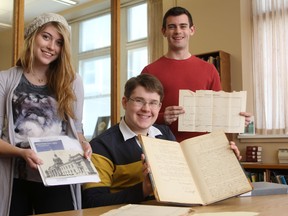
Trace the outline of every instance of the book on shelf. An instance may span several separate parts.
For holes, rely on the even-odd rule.
[[[262,162],[262,147],[260,146],[246,146],[246,152],[245,154],[246,158],[246,162]]]
[[[282,184],[287,184],[288,180],[288,174],[287,170],[275,170],[275,169],[270,171],[270,181],[275,183]]]
[[[284,175],[279,175],[280,183],[283,184],[287,185],[287,181]]]
[[[260,146],[246,146],[246,151],[255,151],[259,152],[262,151],[262,147]]]
[[[194,204],[205,205],[229,198],[252,190],[251,185],[244,172],[239,161],[231,149],[224,131],[216,131],[204,135],[184,140],[181,143],[148,137],[139,134],[139,139],[144,153],[151,170],[150,175],[155,197],[159,202],[192,205]]]
[[[246,162],[259,162],[257,163],[262,162],[262,158],[247,158],[246,156]]]
[[[251,173],[251,181],[253,182],[257,182],[259,177],[258,176],[256,173]]]
[[[247,152],[246,150],[246,155],[253,156],[261,156],[262,155],[262,151],[252,151],[248,150]]]
[[[287,184],[285,177],[282,175],[276,175],[276,180],[278,184]]]
[[[246,162],[261,162],[262,160],[262,156],[260,155],[246,155]]]
[[[44,184],[45,186],[59,185],[74,184],[88,182],[100,182],[99,174],[90,160],[85,158],[82,147],[79,141],[76,139],[71,138],[67,136],[52,136],[50,137],[30,137],[28,138],[31,148],[36,152],[38,157],[43,161],[43,164],[37,166]]]
[[[270,195],[283,194],[287,194],[288,192],[288,185],[279,184],[275,183],[267,182],[252,182],[253,188],[253,190],[252,191],[239,195],[244,197],[247,196],[263,196]]]
[[[249,155],[246,154],[246,159],[261,159],[262,157],[262,155],[251,155],[247,154]]]
[[[245,172],[247,176],[251,182],[266,181],[266,172],[264,171],[256,171],[258,172],[250,171],[245,171]]]

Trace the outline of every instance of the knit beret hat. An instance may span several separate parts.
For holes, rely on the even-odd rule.
[[[64,17],[58,14],[52,13],[44,13],[39,16],[33,19],[33,21],[25,28],[24,37],[25,38],[26,38],[37,29],[47,23],[52,22],[58,22],[62,24],[69,32],[70,30],[69,25]]]

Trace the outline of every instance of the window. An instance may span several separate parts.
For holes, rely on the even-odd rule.
[[[129,42],[141,39],[145,39],[147,36],[147,3],[139,5],[130,7],[129,9],[128,7],[128,17],[127,22],[128,28],[127,41]],[[138,18],[141,17],[141,19]]]
[[[84,134],[90,137],[93,135],[95,125],[99,116],[110,116],[110,92],[111,86],[110,61],[110,50],[111,32],[110,23],[111,17],[109,13],[97,16],[93,18],[87,19],[79,23],[79,42],[78,65],[78,70],[83,80],[84,88],[84,97],[83,122]]]
[[[147,3],[142,4],[130,7],[127,10],[127,37],[126,41],[127,63],[128,66],[127,71],[127,78],[126,80],[134,76],[139,75],[142,70],[148,63],[147,37]]]
[[[288,33],[288,0],[252,0],[253,16],[253,79],[254,89],[255,107],[256,133],[263,134],[288,134],[288,90],[287,86],[288,78],[288,66],[287,62],[288,50],[288,43],[287,39]]]
[[[110,56],[111,36],[111,17],[108,6],[96,12],[97,14],[89,15],[72,24],[73,44],[78,44],[78,47],[73,47],[73,59],[77,62],[76,66],[82,78],[84,86],[84,98],[83,121],[84,134],[88,139],[92,137],[98,117],[111,115],[111,60]],[[121,61],[121,93],[127,79],[140,73],[144,66],[148,63],[147,44],[147,6],[146,1],[132,0],[121,5]]]
[[[127,73],[128,79],[134,76],[140,75],[139,74],[144,67],[145,66],[147,65],[148,59],[144,57],[146,56],[147,58],[148,54],[147,51],[147,47],[145,46],[146,47],[135,48],[137,49],[132,49],[128,50],[128,75]]]
[[[92,19],[86,20],[80,23],[80,30],[79,35],[80,33],[80,52],[84,52],[110,46],[111,38],[111,28],[110,26],[111,18],[110,14],[105,14],[107,15],[100,16]],[[97,39],[94,38],[97,37]]]

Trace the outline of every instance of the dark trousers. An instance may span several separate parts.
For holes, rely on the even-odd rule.
[[[43,183],[34,182],[23,180],[18,179],[14,179],[13,184],[12,198],[11,203],[10,212],[10,216],[24,216],[34,214],[38,214],[54,212],[72,210],[74,209],[70,186],[69,185],[59,186],[55,186],[47,187],[43,185]]]

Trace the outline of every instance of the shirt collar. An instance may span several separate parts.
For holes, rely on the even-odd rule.
[[[134,133],[128,126],[125,121],[123,117],[119,124],[119,128],[123,136],[125,141],[134,137],[138,135],[139,134]],[[148,130],[148,135],[146,136],[154,138],[159,135],[162,135],[161,131],[157,128],[153,126],[150,126]]]

